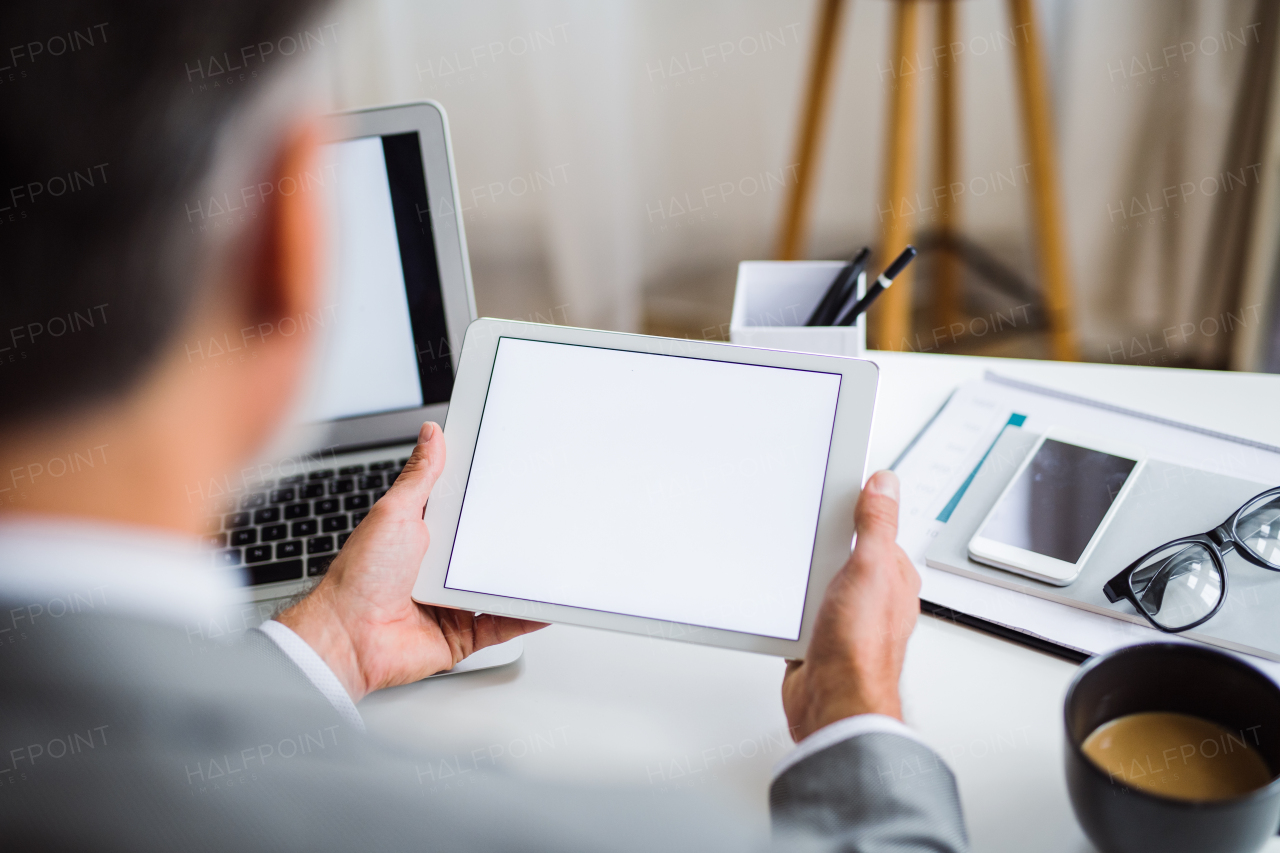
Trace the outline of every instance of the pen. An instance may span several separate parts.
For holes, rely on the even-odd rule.
[[[918,251],[909,244],[903,251],[876,280],[867,291],[865,295],[854,304],[835,324],[839,326],[848,326],[853,324],[861,314],[867,310],[875,299],[891,285],[893,281],[914,258]]]
[[[871,253],[869,247],[864,247],[850,262],[843,267],[834,279],[805,325],[810,326],[831,325],[850,296],[858,276],[864,270]]]

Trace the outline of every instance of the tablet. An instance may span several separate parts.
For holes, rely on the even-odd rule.
[[[853,534],[853,511],[863,478],[877,383],[876,365],[863,360],[481,318],[466,333],[444,431],[448,460],[425,509],[432,541],[413,590],[414,600],[482,612],[623,631],[790,657],[803,657],[826,585],[848,558]]]

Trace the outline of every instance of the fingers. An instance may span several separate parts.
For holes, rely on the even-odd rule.
[[[454,664],[482,649],[546,627],[548,623],[486,614],[476,615],[469,611],[440,606],[423,606],[424,610],[431,613],[445,641],[449,647]]]
[[[485,615],[476,616],[475,625],[475,645],[473,651],[477,651],[488,646],[495,645],[548,626],[546,623],[501,616]]]
[[[898,525],[900,486],[896,475],[891,470],[878,471],[869,479],[860,496],[855,512],[857,536],[854,553],[862,556],[862,561],[851,559],[851,564],[861,565],[865,569],[873,566],[882,569],[897,569],[892,573],[918,592],[920,581],[918,573],[908,557],[896,543]]]
[[[859,542],[865,539],[882,544],[891,544],[896,540],[898,521],[899,497],[899,480],[892,471],[883,470],[873,474],[862,491],[855,510],[855,525]]]
[[[421,428],[417,444],[402,471],[388,491],[388,496],[394,496],[398,500],[402,498],[420,508],[425,504],[430,493],[443,468],[445,459],[445,446],[442,428],[432,422],[426,422]]]

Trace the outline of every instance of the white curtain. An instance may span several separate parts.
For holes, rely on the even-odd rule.
[[[1264,177],[1262,157],[1232,150],[1239,87],[1264,85],[1265,79],[1241,80],[1250,55],[1264,49],[1265,30],[1256,2],[1195,2],[1191,0],[1160,0],[1156,2],[1072,4],[1061,58],[1059,132],[1081,317],[1093,357],[1106,361],[1153,364],[1212,358],[1223,353],[1230,325],[1263,322],[1262,304],[1220,305],[1208,290],[1224,286],[1214,269],[1240,261],[1243,251],[1238,234],[1215,234],[1212,227],[1233,197],[1256,194]]]

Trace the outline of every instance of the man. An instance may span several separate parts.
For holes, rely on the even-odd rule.
[[[622,793],[497,779],[482,792],[423,797],[412,759],[367,739],[354,703],[373,690],[414,681],[452,666],[476,650],[538,628],[537,624],[414,604],[409,589],[430,540],[421,513],[447,452],[438,426],[426,423],[404,472],[361,524],[314,592],[235,644],[205,643],[186,630],[235,594],[226,575],[209,570],[196,545],[203,511],[188,490],[267,452],[289,417],[314,358],[307,333],[261,335],[248,357],[193,371],[189,342],[217,340],[315,311],[319,300],[317,200],[306,193],[272,193],[215,228],[192,228],[190,207],[235,187],[266,185],[306,171],[317,148],[308,85],[316,75],[303,60],[271,63],[257,47],[307,26],[318,11],[309,0],[227,0],[221,4],[115,3],[11,4],[0,15],[5,45],[0,167],[6,171],[0,225],[4,277],[0,378],[0,837],[13,849],[670,849],[742,849],[760,845],[720,803],[689,798],[671,802]],[[770,793],[777,846],[875,851],[964,850],[967,844],[953,778],[945,765],[902,724],[897,682],[917,609],[918,576],[896,543],[897,482],[884,471],[872,477],[857,505],[857,548],[826,594],[807,660],[787,663],[781,698],[799,747],[779,769]]]

